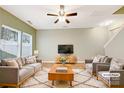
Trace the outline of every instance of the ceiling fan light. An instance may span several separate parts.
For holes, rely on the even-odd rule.
[[[65,17],[63,16],[59,16],[59,20],[60,22],[64,22],[65,21]]]

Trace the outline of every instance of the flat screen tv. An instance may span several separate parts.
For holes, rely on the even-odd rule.
[[[58,45],[58,53],[61,54],[73,54],[73,45]]]

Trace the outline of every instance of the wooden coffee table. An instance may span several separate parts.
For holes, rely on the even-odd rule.
[[[48,74],[48,80],[52,80],[52,85],[54,85],[54,81],[57,80],[69,81],[70,82],[70,86],[72,86],[72,82],[74,79],[74,72],[73,72],[70,64],[64,64],[66,65],[60,64],[54,64],[51,68]],[[67,72],[56,72],[56,68],[61,66],[63,66],[67,67]]]

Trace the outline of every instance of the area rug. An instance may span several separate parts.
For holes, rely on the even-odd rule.
[[[49,81],[48,78],[48,71],[51,69],[48,67],[43,67],[41,71],[37,72],[34,76],[29,79],[21,85],[21,88],[105,88],[106,86],[100,81],[96,80],[96,77],[92,77],[88,71],[84,69],[78,68],[80,69],[76,68],[73,68],[74,74],[74,80],[71,87],[69,84],[69,82],[65,81],[55,81],[55,83],[56,84],[52,85],[52,81]]]

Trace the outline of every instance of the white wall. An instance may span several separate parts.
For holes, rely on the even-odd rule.
[[[39,57],[46,61],[47,60],[51,61],[55,60],[56,55],[57,57],[58,52],[57,50],[58,44],[73,44],[74,46],[74,56],[75,54],[78,58],[78,60],[84,60],[86,58],[90,58],[98,54],[103,54],[104,56],[104,49],[103,47],[106,42],[108,38],[108,30],[107,32],[106,28],[89,28],[87,29],[67,29],[59,30],[61,29],[51,30],[45,30],[37,31],[37,48],[39,51],[40,52]]]
[[[105,46],[105,54],[109,56],[118,58],[123,59],[124,59],[124,29],[122,29],[116,36],[109,44],[106,48]]]

